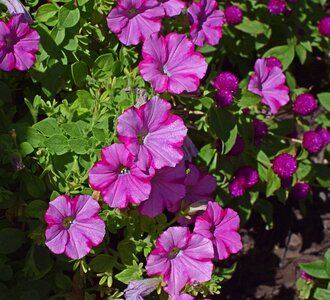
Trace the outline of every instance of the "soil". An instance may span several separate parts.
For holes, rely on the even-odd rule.
[[[265,225],[259,216],[254,215],[249,222],[241,232],[244,245],[243,251],[237,258],[237,268],[232,279],[224,284],[221,295],[217,299],[244,300],[260,299],[271,300],[299,300],[295,285],[297,279],[300,275],[298,263],[322,259],[324,253],[330,246],[330,193],[323,190],[315,190],[314,195],[313,203],[306,203],[306,212],[303,216],[297,202],[290,198],[285,206],[274,199],[274,225],[272,230],[266,230]]]

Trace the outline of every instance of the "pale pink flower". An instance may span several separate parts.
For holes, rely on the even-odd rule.
[[[151,218],[161,214],[166,207],[170,212],[174,212],[180,209],[180,204],[185,195],[185,188],[184,181],[186,174],[186,170],[183,162],[174,167],[165,167],[161,169],[156,171],[155,175],[151,181],[152,189],[149,198],[140,205],[139,210],[141,214],[149,216]]]
[[[150,81],[155,92],[160,93],[167,91],[176,94],[182,93],[183,91],[192,92],[196,91],[199,87],[200,81],[205,75],[207,68],[207,64],[204,57],[199,53],[195,52],[194,45],[184,34],[170,33],[165,38],[156,34],[151,35],[143,44],[142,53],[143,59],[139,65],[140,72],[144,80]]]
[[[154,173],[153,169],[148,169],[149,173],[141,171],[141,170],[135,163],[135,158],[126,148],[123,144],[113,144],[101,150],[101,160],[95,163],[88,175],[89,177],[89,183],[94,190],[100,191],[104,201],[111,207],[116,208],[123,208],[127,207],[129,203],[138,204],[148,199],[151,191],[151,185],[150,181]]]
[[[0,70],[9,71],[16,69],[22,71],[30,69],[35,62],[36,58],[36,53],[39,46],[40,37],[37,31],[30,28],[29,22],[25,18],[24,14],[19,14],[14,16],[6,24],[4,21],[0,21]]]
[[[165,14],[164,9],[160,6],[158,0],[118,0],[116,7],[111,10],[107,17],[107,24],[110,30],[116,34],[121,42],[126,45],[136,45],[148,38],[153,33],[159,33],[161,26],[161,20]]]
[[[136,157],[138,166],[144,171],[151,166],[157,170],[165,166],[169,166],[173,167],[181,161],[183,157],[183,153],[180,148],[183,143],[187,133],[187,129],[184,124],[182,119],[178,116],[171,114],[171,104],[168,102],[158,97],[153,97],[151,100],[138,108],[133,107],[125,111],[118,119],[117,130],[119,140],[123,142],[130,152]]]
[[[105,233],[105,223],[98,215],[100,208],[98,202],[88,195],[81,195],[76,197],[71,200],[69,196],[65,195],[61,195],[49,203],[49,207],[44,216],[45,220],[48,225],[46,231],[46,245],[53,253],[58,254],[63,253],[71,259],[80,259],[89,253],[92,247],[100,244],[103,240]]]
[[[202,0],[199,2],[193,2],[188,10],[189,21],[191,25],[190,33],[192,38],[193,43],[198,46],[203,47],[205,41],[208,45],[217,45],[219,41],[223,34],[222,29],[225,22],[224,14],[218,7],[217,1],[213,0]]]
[[[9,12],[12,16],[16,15],[23,14],[23,16],[28,23],[32,23],[33,21],[30,14],[29,13],[26,9],[24,5],[18,0],[0,0],[0,3],[3,3],[7,8]]]
[[[186,5],[184,1],[178,0],[159,0],[161,6],[162,6],[165,11],[166,16],[171,17],[176,16],[180,14],[182,10],[185,6]]]
[[[241,238],[238,232],[240,220],[238,214],[233,210],[229,208],[223,210],[218,203],[214,202],[209,202],[206,210],[204,216],[197,216],[195,224],[194,232],[203,236],[207,238],[213,242],[215,253],[215,258],[221,260],[228,258],[230,254],[239,252],[242,248]]]
[[[276,66],[272,66],[267,63],[267,59],[258,59],[255,64],[254,68],[255,72],[251,77],[248,88],[249,91],[262,97],[261,103],[268,105],[270,108],[270,112],[273,114],[277,113],[280,108],[288,103],[290,99],[289,94],[289,88],[285,84],[286,78],[283,72],[280,68]]]
[[[178,295],[187,283],[198,282],[205,282],[211,279],[213,268],[212,260],[214,253],[212,243],[209,239],[197,234],[190,234],[188,227],[171,227],[162,233],[156,242],[156,247],[147,258],[147,262],[146,269],[149,276],[154,276],[164,275],[164,280],[167,285],[165,289],[166,292],[171,295]]]

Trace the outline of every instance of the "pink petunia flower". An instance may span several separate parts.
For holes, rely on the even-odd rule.
[[[239,252],[242,248],[241,238],[238,232],[240,220],[238,214],[233,210],[229,208],[223,210],[218,203],[214,202],[209,202],[206,210],[204,216],[197,216],[195,224],[194,233],[199,234],[211,240],[213,243],[215,251],[215,258],[221,260],[228,258],[230,254]]]
[[[23,14],[23,16],[28,23],[32,23],[33,21],[30,14],[29,13],[26,9],[24,5],[18,0],[2,0],[0,3],[2,2],[7,8],[9,12],[12,16],[16,15]]]
[[[164,275],[164,280],[167,285],[165,289],[166,292],[171,295],[178,295],[187,283],[191,283],[195,281],[200,282],[205,282],[211,279],[213,268],[212,260],[214,253],[212,242],[200,235],[190,233],[188,227],[171,227],[162,233],[156,242],[156,247],[147,258],[147,262],[146,269],[149,276],[154,276]]]
[[[139,65],[140,72],[144,80],[150,81],[155,92],[160,93],[167,91],[176,94],[182,93],[183,91],[192,92],[196,91],[199,87],[200,81],[205,75],[207,68],[207,64],[202,54],[195,52],[194,45],[184,34],[170,33],[165,38],[156,34],[151,35],[143,44],[142,53],[143,59]]]
[[[149,198],[144,202],[143,202],[139,208],[140,214],[146,215],[152,218],[161,214],[165,208],[172,212],[177,211],[180,207],[181,200],[184,198],[186,189],[185,188],[184,181],[186,174],[186,170],[183,162],[174,167],[165,167],[161,169],[156,171],[155,175],[151,181],[152,189]]]
[[[126,148],[123,144],[113,144],[101,150],[101,160],[95,163],[88,175],[90,184],[93,189],[101,192],[101,194],[104,200],[110,207],[117,208],[123,208],[127,207],[129,202],[134,204],[138,204],[148,199],[151,191],[151,185],[150,181],[154,173],[153,169],[148,169],[149,173],[143,172],[141,170],[134,162],[135,158]]]
[[[165,166],[169,166],[173,167],[181,161],[183,157],[183,153],[180,148],[183,143],[187,133],[187,129],[184,124],[182,119],[178,116],[171,114],[171,104],[168,102],[158,97],[153,97],[151,100],[138,108],[133,107],[125,111],[118,119],[117,130],[119,140],[123,142],[128,149],[137,159],[137,164],[142,170],[146,170],[151,166],[157,170]]]
[[[71,259],[80,259],[89,253],[92,247],[100,244],[103,240],[105,233],[105,223],[98,215],[100,208],[98,202],[88,195],[80,195],[70,200],[70,197],[66,195],[61,195],[49,203],[49,207],[44,216],[45,220],[48,225],[45,235],[46,235],[46,245],[53,253],[58,254],[64,253]]]
[[[179,15],[186,4],[183,1],[179,0],[159,0],[160,4],[163,8],[165,12],[166,16],[171,17]]]
[[[289,96],[289,88],[285,84],[286,78],[283,72],[279,67],[275,66],[271,67],[267,65],[267,59],[258,59],[255,64],[254,68],[255,72],[251,77],[248,87],[249,91],[262,97],[261,103],[268,105],[270,108],[270,112],[273,114],[277,113],[280,108],[288,103],[290,99]]]
[[[191,25],[190,33],[192,38],[193,43],[198,46],[203,47],[205,41],[208,45],[217,45],[219,41],[223,34],[222,29],[225,22],[224,14],[218,7],[217,1],[213,0],[202,0],[199,2],[193,2],[188,10],[189,21]]]
[[[31,68],[31,67],[35,62],[36,58],[35,54],[39,48],[40,37],[37,31],[30,28],[29,22],[25,18],[24,14],[19,14],[14,16],[6,24],[4,21],[0,21],[0,69],[6,71],[10,71],[14,69],[25,71]]]
[[[119,0],[116,7],[111,10],[107,17],[107,24],[110,30],[116,34],[121,42],[126,45],[136,45],[148,38],[153,33],[159,33],[161,26],[161,20],[165,14],[163,7],[159,6],[159,2],[156,0]]]

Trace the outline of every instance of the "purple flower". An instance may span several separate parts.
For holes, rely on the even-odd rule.
[[[148,38],[153,33],[159,33],[161,26],[161,20],[165,14],[163,7],[159,6],[159,2],[156,0],[118,0],[116,7],[111,10],[107,17],[107,24],[110,30],[116,34],[121,42],[126,45],[136,45]]]
[[[300,276],[300,278],[306,282],[306,283],[310,283],[310,282],[312,279],[310,275],[303,271],[301,271]]]
[[[283,0],[270,0],[268,3],[267,8],[268,6],[268,11],[273,15],[279,15],[287,11],[287,5],[285,1]]]
[[[305,200],[308,196],[310,192],[310,187],[308,183],[304,182],[297,182],[292,189],[291,194],[292,192],[292,197],[298,200]]]
[[[228,258],[230,254],[234,254],[238,252],[242,249],[242,245],[241,238],[238,232],[239,228],[240,220],[238,214],[233,210],[229,208],[223,210],[218,203],[214,202],[208,202],[207,208],[203,216],[197,216],[195,224],[194,232],[203,236],[207,238],[213,242],[214,247],[215,259],[223,260]]]
[[[222,108],[226,107],[231,106],[234,100],[233,95],[231,92],[224,90],[218,90],[216,96],[216,102],[218,107],[222,107]]]
[[[235,173],[235,178],[240,179],[238,180],[243,180],[245,189],[246,188],[251,188],[255,186],[258,183],[259,179],[258,173],[257,170],[251,167],[247,166],[242,166],[244,167],[240,167]]]
[[[164,275],[164,280],[167,285],[165,289],[168,294],[177,296],[187,283],[191,283],[195,281],[200,282],[205,282],[211,279],[213,268],[212,259],[214,256],[213,246],[211,241],[198,234],[190,234],[188,227],[171,227],[162,233],[156,242],[156,247],[147,258],[147,263],[146,268],[148,276],[157,276]]]
[[[232,73],[228,72],[220,72],[222,73],[218,74],[214,80],[213,84],[216,89],[221,91],[222,90],[227,91],[233,94],[235,94],[237,91],[239,87],[239,81],[237,77]]]
[[[192,300],[196,299],[192,296],[188,294],[181,294],[177,295],[173,295],[171,298],[171,300]]]
[[[181,148],[184,154],[184,156],[183,160],[186,161],[192,161],[193,157],[196,157],[198,153],[198,150],[188,135],[187,135]]]
[[[170,33],[165,38],[161,36],[159,37],[155,33],[143,43],[142,53],[143,59],[139,65],[140,72],[144,80],[150,81],[155,92],[160,93],[167,91],[171,93],[178,94],[182,93],[183,91],[192,92],[196,91],[199,87],[200,81],[205,75],[207,68],[207,64],[204,57],[199,53],[195,52],[194,45],[184,34]]]
[[[306,93],[304,94],[298,95],[293,105],[293,112],[301,116],[306,116],[314,112],[317,108],[317,102],[313,95],[309,94],[310,93]]]
[[[144,202],[143,202],[139,208],[140,213],[148,216],[152,218],[157,216],[161,214],[166,207],[169,211],[174,212],[180,209],[181,200],[184,198],[186,191],[184,183],[185,178],[186,174],[186,170],[183,162],[174,167],[165,167],[161,169],[156,171],[155,175],[151,181],[151,192],[149,198]]]
[[[161,282],[162,281],[158,278],[148,278],[150,279],[136,280],[131,280],[128,282],[128,286],[125,290],[125,299],[128,300],[143,300],[143,297],[148,295],[152,292],[157,289]]]
[[[213,201],[212,194],[216,189],[216,178],[206,172],[204,172],[199,169],[193,164],[189,164],[188,169],[189,167],[189,171],[186,177],[184,183],[186,187],[186,193],[185,200],[190,204],[202,200],[209,201]]]
[[[229,156],[238,156],[244,151],[245,145],[244,139],[239,135],[237,135],[235,143],[231,150],[228,153]]]
[[[316,131],[308,131],[304,133],[303,138],[303,144],[302,142],[303,147],[309,152],[312,153],[316,153],[320,151],[322,149],[323,145],[323,140],[321,135]]]
[[[166,16],[171,17],[179,15],[186,4],[183,1],[179,0],[159,0],[160,4],[160,6],[162,6],[165,11]]]
[[[243,196],[245,193],[245,183],[243,179],[242,178],[238,179],[239,178],[234,178],[229,184],[228,186],[229,192],[230,193],[232,197],[237,198]]]
[[[64,253],[71,259],[80,259],[89,253],[92,247],[100,244],[103,240],[105,233],[105,223],[98,215],[100,208],[98,202],[88,195],[81,195],[76,197],[71,200],[69,196],[65,195],[61,195],[49,203],[49,207],[46,212],[44,217],[47,224],[48,224],[45,235],[46,235],[46,245],[53,253],[58,254]]]
[[[283,69],[283,68],[282,64],[280,60],[274,57],[269,57],[267,58],[266,59],[266,63],[268,68],[279,67],[277,68]]]
[[[255,64],[254,68],[255,72],[251,77],[248,87],[249,91],[262,97],[261,103],[268,105],[272,114],[275,114],[280,108],[288,103],[290,99],[289,96],[289,88],[285,84],[286,79],[285,76],[280,68],[276,66],[270,68],[267,63],[267,59],[258,59]]]
[[[263,139],[267,136],[268,132],[268,128],[266,123],[260,120],[256,119],[253,120],[254,136],[254,141],[256,145],[259,145]]]
[[[199,2],[193,2],[188,10],[189,21],[191,25],[190,33],[192,38],[193,43],[198,46],[203,47],[205,41],[208,45],[217,45],[219,41],[223,34],[222,32],[222,28],[224,24],[224,15],[222,11],[218,8],[218,3],[214,0],[202,0]]]
[[[226,22],[230,25],[236,25],[241,23],[243,19],[243,14],[242,10],[238,7],[234,5],[229,5],[231,6],[226,7],[224,11],[225,18]]]
[[[329,143],[330,145],[330,134],[329,130],[323,128],[317,131],[320,135],[323,141],[323,147],[326,147]]]
[[[7,6],[7,8],[9,12],[12,16],[22,14],[24,18],[26,21],[27,22],[31,24],[33,21],[30,14],[28,12],[23,4],[18,0],[1,0],[0,3],[2,3]]]
[[[330,17],[326,17],[322,19],[321,19],[318,25],[318,28],[321,35],[325,36],[330,37]]]
[[[7,24],[3,21],[0,21],[0,69],[6,71],[10,71],[14,69],[25,71],[31,68],[36,59],[35,53],[37,52],[39,45],[40,37],[37,31],[30,28],[29,22],[27,22],[23,14],[13,16]]]
[[[181,149],[187,133],[187,129],[184,124],[182,119],[178,116],[171,114],[171,104],[168,102],[158,97],[153,97],[151,100],[138,108],[133,107],[125,111],[118,119],[117,130],[119,140],[123,142],[128,149],[137,159],[137,164],[142,170],[146,170],[151,166],[157,170],[165,166],[173,167],[181,161],[183,157],[183,153]]]
[[[287,153],[277,155],[273,160],[272,163],[272,168],[275,174],[276,174],[281,178],[285,178],[292,177],[295,173],[297,169],[298,163],[296,159],[291,155]]]
[[[124,208],[128,206],[129,202],[137,204],[148,199],[151,191],[151,185],[150,181],[153,175],[153,170],[149,169],[150,174],[141,171],[141,170],[134,162],[135,158],[125,147],[123,144],[113,144],[102,149],[101,154],[101,160],[96,163],[89,172],[89,183],[94,190],[100,191],[104,200],[110,207],[117,208]]]

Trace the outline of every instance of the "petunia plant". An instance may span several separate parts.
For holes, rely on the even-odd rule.
[[[189,299],[219,299],[222,285],[231,277],[239,260],[246,252],[240,230],[261,216],[267,229],[272,228],[274,205],[295,204],[303,217],[311,202],[315,189],[329,189],[330,130],[329,55],[330,19],[325,0],[297,1],[271,0],[267,1],[163,0],[52,0],[4,1],[0,2],[0,213],[0,298],[9,299]]]

